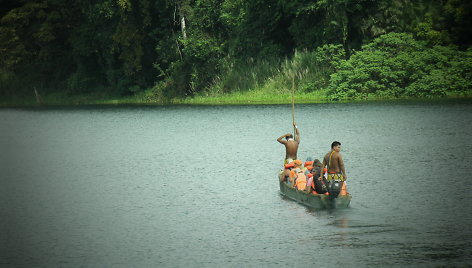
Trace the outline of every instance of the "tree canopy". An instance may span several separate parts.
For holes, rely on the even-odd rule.
[[[415,56],[427,61],[426,55],[432,53],[442,57],[452,57],[454,62],[446,63],[438,60],[437,64],[456,66],[455,72],[464,72],[455,50],[470,56],[470,50],[465,52],[472,42],[472,2],[464,0],[445,0],[437,1],[415,0],[298,0],[288,1],[274,0],[73,0],[3,0],[0,10],[0,96],[20,95],[37,88],[44,92],[61,92],[76,94],[104,91],[124,96],[134,94],[156,86],[165,96],[190,96],[202,91],[218,80],[223,73],[243,64],[265,59],[294,57],[296,51],[316,51],[327,46],[340,46],[344,60],[352,59],[341,64],[341,73],[335,76],[330,90],[338,96],[357,94],[373,87],[400,87],[407,92],[415,85],[415,75],[405,50],[395,55],[395,35],[382,39],[375,39],[387,33],[402,33],[400,45],[411,46]],[[362,89],[350,87],[342,92],[342,81],[352,81],[349,64],[365,65],[365,72],[374,72],[376,57],[393,57],[395,61],[377,67],[395,70],[389,77],[382,77],[380,84],[360,84]],[[420,68],[420,72],[429,75],[425,78],[439,84],[437,73]],[[384,48],[378,44],[365,47],[369,53],[355,54],[374,39],[386,43]],[[315,87],[327,86],[326,80]],[[407,77],[401,72],[413,72]],[[366,74],[358,71],[359,78]],[[402,81],[391,84],[392,79]]]

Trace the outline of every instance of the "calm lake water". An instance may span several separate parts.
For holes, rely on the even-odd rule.
[[[349,179],[348,188],[353,197],[350,208],[344,210],[314,211],[280,196],[277,175],[284,157],[284,147],[276,142],[277,137],[291,131],[291,106],[228,106],[108,107],[0,109],[0,228],[0,267],[262,267],[288,266],[303,267],[472,267],[472,164],[472,103],[467,102],[336,104],[296,105],[296,117],[301,134],[299,157],[303,159],[309,156],[320,158],[328,151],[332,140],[340,141]]]

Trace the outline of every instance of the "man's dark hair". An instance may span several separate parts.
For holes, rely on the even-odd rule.
[[[288,135],[285,137],[288,141],[289,138],[293,138],[293,136],[291,133],[290,135]]]
[[[313,166],[320,167],[322,167],[322,164],[320,160],[319,159],[315,159],[313,163]]]
[[[341,145],[341,143],[337,141],[335,141],[331,144],[331,148],[334,148],[336,146]]]

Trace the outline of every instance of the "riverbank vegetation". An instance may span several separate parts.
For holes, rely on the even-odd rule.
[[[292,90],[296,92],[297,102],[319,102],[411,98],[471,97],[472,81],[472,3],[464,0],[424,1],[402,0],[307,0],[285,1],[253,0],[108,0],[93,1],[44,0],[34,1],[7,1],[0,9],[0,105],[27,105],[39,102],[49,104],[164,103],[208,104],[289,103]]]

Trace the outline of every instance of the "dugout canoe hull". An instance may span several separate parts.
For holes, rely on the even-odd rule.
[[[280,182],[280,193],[284,196],[288,198],[304,205],[311,208],[316,209],[332,209],[337,208],[337,209],[350,207],[349,206],[352,197],[350,194],[338,196],[334,201],[327,195],[314,195],[310,193],[306,193],[298,190],[289,186],[284,182]]]

